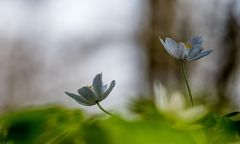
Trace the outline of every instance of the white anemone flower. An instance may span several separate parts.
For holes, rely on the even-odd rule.
[[[183,95],[182,96],[179,92],[175,92],[170,95],[168,94],[166,89],[163,87],[161,83],[155,83],[154,86],[155,97],[156,101],[155,101],[156,106],[165,116],[165,117],[177,122],[178,123],[193,123],[205,117],[208,113],[208,112],[207,108],[203,105],[199,105],[188,108],[186,104],[186,102]]]
[[[164,47],[167,52],[173,57],[180,60],[193,61],[197,60],[210,54],[213,50],[204,50],[203,46],[202,45],[203,41],[201,36],[196,36],[198,37],[194,37],[187,42],[185,43],[182,42],[178,43],[174,40],[170,38],[167,37],[165,40],[165,41],[160,38],[160,40]]]
[[[112,116],[112,114],[103,108],[99,103],[101,101],[105,99],[111,92],[115,85],[115,80],[113,80],[108,88],[107,89],[107,85],[103,85],[102,78],[102,74],[97,74],[94,79],[93,82],[92,86],[85,86],[79,89],[78,90],[79,95],[67,92],[65,92],[65,93],[79,103],[79,104],[87,106],[91,106],[96,104],[101,110],[107,114]]]
[[[65,92],[67,95],[76,100],[79,104],[87,106],[89,106],[97,104],[108,96],[114,87],[115,85],[115,81],[113,80],[110,85],[108,89],[107,86],[108,85],[103,85],[102,78],[102,74],[97,74],[94,79],[93,82],[92,86],[85,86],[79,89],[78,90],[79,95],[67,92]]]

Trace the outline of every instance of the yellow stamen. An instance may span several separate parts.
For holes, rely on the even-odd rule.
[[[91,90],[93,88],[92,84],[91,86],[86,86],[89,87]]]
[[[186,44],[185,42],[185,47],[188,48],[192,48],[192,44],[188,42]]]

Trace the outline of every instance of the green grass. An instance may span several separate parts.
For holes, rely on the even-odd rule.
[[[239,121],[231,118],[237,115],[221,116],[214,113],[209,113],[198,119],[190,122],[176,119],[173,119],[166,115],[174,115],[174,113],[162,113],[149,102],[141,102],[139,101],[132,107],[135,117],[130,120],[116,114],[113,117],[105,115],[98,115],[90,116],[82,113],[81,110],[71,109],[58,106],[48,106],[29,108],[2,114],[0,118],[0,141],[10,144],[89,144],[217,144],[240,143],[239,134]]]

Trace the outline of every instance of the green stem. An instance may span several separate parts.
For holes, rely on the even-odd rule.
[[[112,116],[112,114],[106,110],[101,106],[99,102],[96,102],[97,106],[105,113],[111,116]]]
[[[186,75],[184,64],[184,62],[185,61],[181,60],[181,68],[184,79],[188,90],[189,95],[191,102],[192,107],[194,105],[192,96],[189,84],[187,80]]]

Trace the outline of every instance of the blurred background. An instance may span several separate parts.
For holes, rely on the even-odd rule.
[[[194,99],[211,106],[217,111],[238,110],[240,100],[240,48],[240,0],[203,0],[199,1],[179,0],[118,0],[114,1],[104,0],[40,0],[0,0],[0,111],[12,110],[20,107],[54,103],[61,104],[71,107],[80,107],[89,112],[99,111],[98,109],[81,106],[64,94],[65,91],[76,92],[78,88],[91,84],[95,75],[102,72],[104,84],[114,79],[117,83],[115,88],[108,98],[101,103],[108,109],[117,110],[124,109],[131,99],[137,97],[147,97],[153,100],[153,85],[157,81],[170,93],[186,90],[183,82],[177,61],[168,55],[159,42],[159,37],[171,37],[179,41],[186,41],[194,36],[203,35],[205,48],[215,50],[210,55],[198,61],[187,63],[188,76],[192,88]]]

